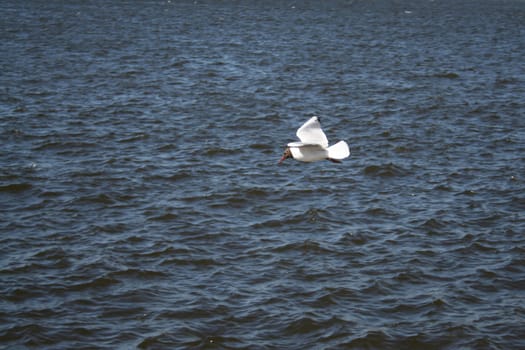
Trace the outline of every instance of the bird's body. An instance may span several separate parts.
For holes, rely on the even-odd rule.
[[[334,162],[340,163],[342,159],[347,158],[350,154],[348,146],[345,141],[341,141],[329,147],[327,138],[320,126],[319,118],[315,116],[311,118],[298,129],[296,134],[301,142],[293,142],[289,143],[279,163],[288,158],[292,158],[299,161],[306,162],[313,162],[323,160],[330,160]]]
[[[327,159],[328,157],[328,150],[320,145],[313,144],[291,143],[286,146],[290,149],[290,151],[293,159],[300,161],[307,162],[312,162]]]

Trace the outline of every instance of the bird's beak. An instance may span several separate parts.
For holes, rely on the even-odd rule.
[[[287,158],[286,155],[283,155],[279,161],[278,164],[280,164]]]

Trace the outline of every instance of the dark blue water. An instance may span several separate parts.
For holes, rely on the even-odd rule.
[[[0,348],[71,349],[206,349],[525,349],[525,1],[518,0],[442,1],[331,1],[321,2],[265,1],[6,1],[1,2],[0,40]],[[341,164],[326,162],[306,164],[288,160],[276,165],[287,143],[295,140],[295,130],[312,115],[319,115],[330,142],[346,139],[353,154]]]

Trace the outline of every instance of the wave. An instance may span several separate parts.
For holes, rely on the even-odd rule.
[[[0,186],[0,192],[6,192],[15,193],[24,192],[29,190],[33,188],[33,185],[30,183],[11,183],[13,184],[1,185]]]
[[[401,177],[409,175],[409,171],[400,166],[396,165],[392,163],[377,165],[370,165],[365,167],[363,171],[365,175],[369,176],[385,178],[396,177]]]

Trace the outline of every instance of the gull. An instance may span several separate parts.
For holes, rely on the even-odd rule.
[[[286,158],[292,158],[299,161],[306,162],[313,162],[323,160],[329,160],[336,163],[341,163],[341,160],[348,157],[350,153],[348,145],[345,141],[340,141],[329,147],[327,138],[321,128],[320,122],[318,116],[313,116],[297,130],[296,134],[300,141],[301,142],[292,142],[288,144],[279,163],[280,165]]]

